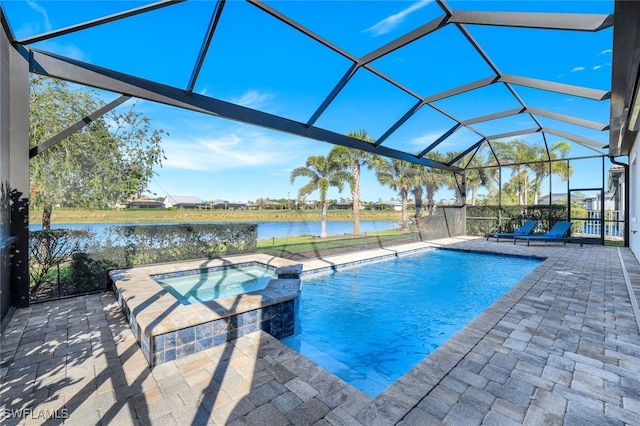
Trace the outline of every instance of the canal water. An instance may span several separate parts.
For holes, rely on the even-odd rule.
[[[316,236],[320,236],[321,223],[318,221],[308,221],[304,222],[251,222],[258,224],[258,239],[265,239],[305,235]],[[120,225],[133,225],[140,226],[166,224],[175,224],[173,223],[85,223],[63,224],[52,224],[51,229],[89,229],[99,235],[105,232],[108,227]],[[353,232],[353,221],[327,221],[327,235],[338,235],[349,234]],[[398,226],[397,222],[389,221],[360,221],[361,232],[371,232],[392,229]],[[30,225],[30,231],[36,231],[41,229],[41,224]],[[210,223],[229,223],[227,222],[207,222]]]

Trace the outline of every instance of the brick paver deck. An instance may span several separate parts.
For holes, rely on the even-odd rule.
[[[546,261],[481,315],[373,400],[261,331],[151,370],[112,295],[107,293],[40,304],[15,311],[2,336],[0,351],[0,420],[2,424],[79,424],[144,424],[325,425],[526,424],[609,425],[640,424],[640,335],[629,288],[640,298],[640,265],[627,248],[552,244],[517,245],[461,238],[433,242],[457,248],[547,257]],[[337,258],[314,262],[335,263]]]

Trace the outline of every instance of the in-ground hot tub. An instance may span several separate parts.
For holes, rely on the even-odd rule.
[[[283,338],[293,334],[295,305],[300,289],[299,277],[303,266],[290,261],[260,254],[252,254],[212,259],[143,266],[109,272],[114,292],[149,364],[153,366],[222,344],[243,335],[262,329],[277,338]],[[227,295],[209,300],[189,300],[188,296],[182,300],[160,284],[157,280],[188,275],[237,272],[254,266],[272,271],[277,278],[270,279],[264,288],[236,294]],[[196,278],[196,293],[200,278]]]
[[[238,264],[187,271],[161,274],[152,276],[159,284],[184,304],[192,304],[265,289],[271,279],[277,278],[274,268],[270,268],[265,265],[255,263],[249,264]]]

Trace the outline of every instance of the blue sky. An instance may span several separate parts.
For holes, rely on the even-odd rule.
[[[157,195],[196,195],[206,200],[219,198],[234,201],[246,201],[264,197],[294,197],[305,179],[289,184],[290,170],[303,164],[309,155],[326,155],[332,145],[138,100],[135,107],[152,119],[155,126],[169,132],[162,143],[167,157],[149,188]],[[226,5],[194,91],[292,119],[306,122],[348,68],[351,62],[245,2],[229,1]],[[173,86],[186,87],[212,11],[212,2],[191,1],[143,15],[38,43],[33,46]],[[592,33],[470,26],[466,26],[501,72],[606,90],[610,87],[612,29]],[[357,58],[443,14],[434,1],[270,1],[266,3],[292,18]],[[373,67],[424,97],[493,75],[489,67],[473,50],[455,26],[450,25],[371,63]],[[315,124],[340,133],[363,129],[376,139],[415,103],[415,99],[368,71],[360,70]],[[82,1],[1,1],[17,38],[28,37],[152,2],[94,1],[84,5]],[[612,13],[613,1],[466,1],[449,1],[453,10]],[[385,142],[386,146],[418,153],[451,127],[454,122],[431,107],[424,107]],[[517,86],[515,90],[528,106],[607,123],[610,102],[589,100]],[[494,85],[435,103],[458,119],[467,119],[520,106],[503,85]],[[477,125],[477,129],[487,134],[527,128],[536,126],[528,116],[520,115]],[[372,201],[397,198],[397,194],[376,182],[373,172],[364,171],[361,198]],[[572,188],[600,186],[600,179],[592,172],[601,160],[576,162]],[[541,119],[541,124],[608,144],[608,132],[588,131],[550,119]],[[463,128],[437,148],[441,152],[460,150],[480,139],[476,134]],[[596,154],[592,150],[573,144],[572,157]],[[539,133],[520,137],[533,143],[543,143]],[[347,189],[341,194],[331,189],[330,198],[350,197]],[[566,192],[566,184],[556,184],[553,192]],[[106,102],[118,96],[102,92]],[[550,145],[561,138],[548,137]],[[439,197],[449,197],[446,190]]]

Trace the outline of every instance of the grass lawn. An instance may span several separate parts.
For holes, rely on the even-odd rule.
[[[259,240],[257,246],[258,252],[275,256],[289,258],[318,257],[350,251],[370,249],[403,243],[419,241],[418,235],[413,232],[404,232],[397,230],[387,230],[368,233],[358,236],[331,236],[321,239],[316,237],[308,236],[277,238]]]

